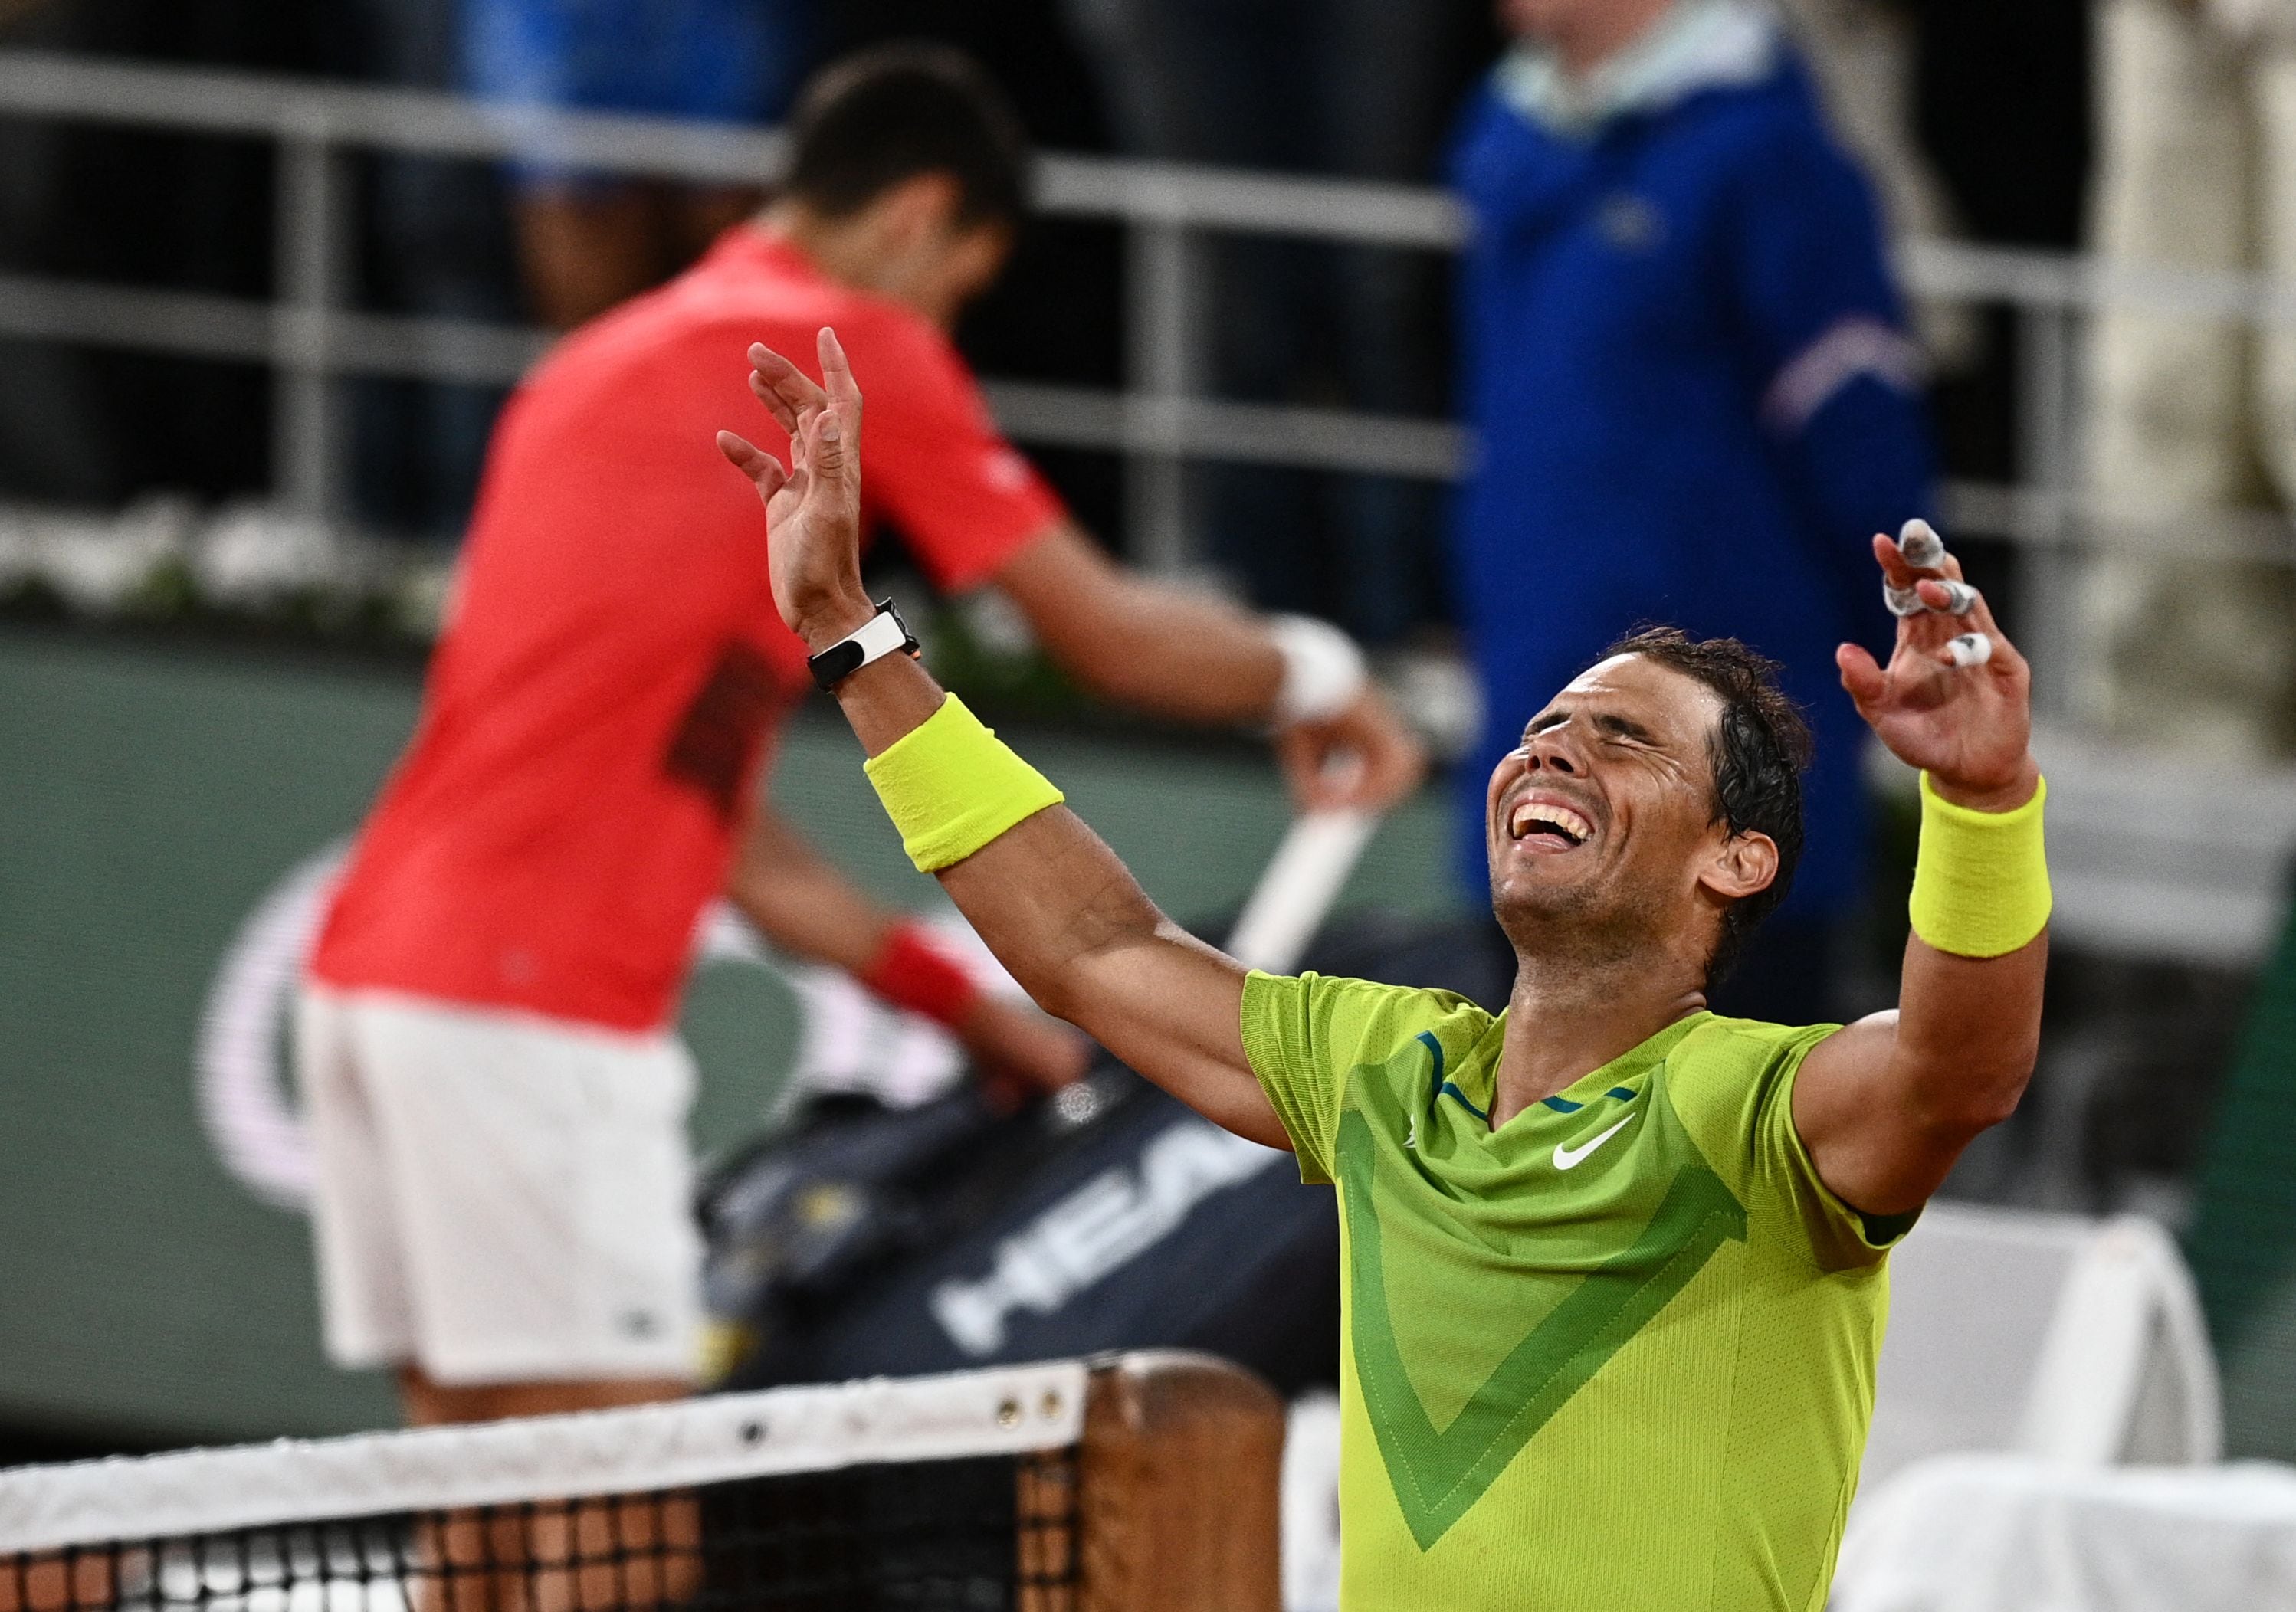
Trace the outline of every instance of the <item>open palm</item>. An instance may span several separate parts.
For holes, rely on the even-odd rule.
[[[873,612],[859,576],[861,397],[847,358],[832,330],[819,331],[818,355],[825,385],[815,382],[786,357],[758,343],[750,348],[751,389],[790,437],[791,462],[788,467],[734,432],[719,431],[717,443],[726,457],[752,480],[765,505],[768,528],[768,570],[775,604],[784,622],[817,650],[860,626]]]
[[[1997,626],[1980,595],[1967,615],[1957,617],[1936,609],[1898,619],[1896,646],[1885,667],[1861,647],[1844,643],[1835,655],[1842,683],[1861,715],[1891,752],[1909,765],[1930,772],[1934,782],[1956,794],[1976,798],[2012,794],[2027,786],[2030,731],[2030,667]],[[1950,601],[1939,579],[1962,580],[1960,563],[1948,553],[1938,568],[1911,567],[1895,540],[1878,535],[1873,542],[1875,557],[1891,587],[1919,586],[1924,603],[1941,608]],[[1991,640],[1991,659],[1980,666],[1957,666],[1949,645],[1963,634],[1981,634]]]

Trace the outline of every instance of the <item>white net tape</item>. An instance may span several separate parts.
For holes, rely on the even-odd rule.
[[[652,1491],[866,1465],[1021,1454],[1073,1445],[1081,1436],[1087,1372],[1082,1363],[1055,1363],[924,1378],[800,1387],[563,1417],[230,1448],[0,1471],[0,1554],[409,1511]]]

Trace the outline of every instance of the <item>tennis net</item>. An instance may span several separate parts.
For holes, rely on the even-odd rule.
[[[0,1612],[646,1612],[895,1608],[1069,1612],[1144,1606],[1273,1607],[1275,1463],[1280,1458],[1281,1408],[1257,1380],[1202,1356],[1148,1355],[776,1391],[572,1416],[0,1471]],[[1173,1574],[1204,1582],[1175,1598]]]

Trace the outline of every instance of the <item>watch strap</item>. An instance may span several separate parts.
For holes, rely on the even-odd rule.
[[[816,687],[825,691],[874,661],[894,652],[917,653],[919,646],[890,598],[877,601],[876,613],[858,629],[808,659],[808,668]]]

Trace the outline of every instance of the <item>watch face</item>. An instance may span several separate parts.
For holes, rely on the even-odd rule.
[[[904,650],[913,653],[916,651],[918,643],[914,634],[891,600],[888,598],[878,602],[881,612],[890,617],[893,624],[901,632]]]

